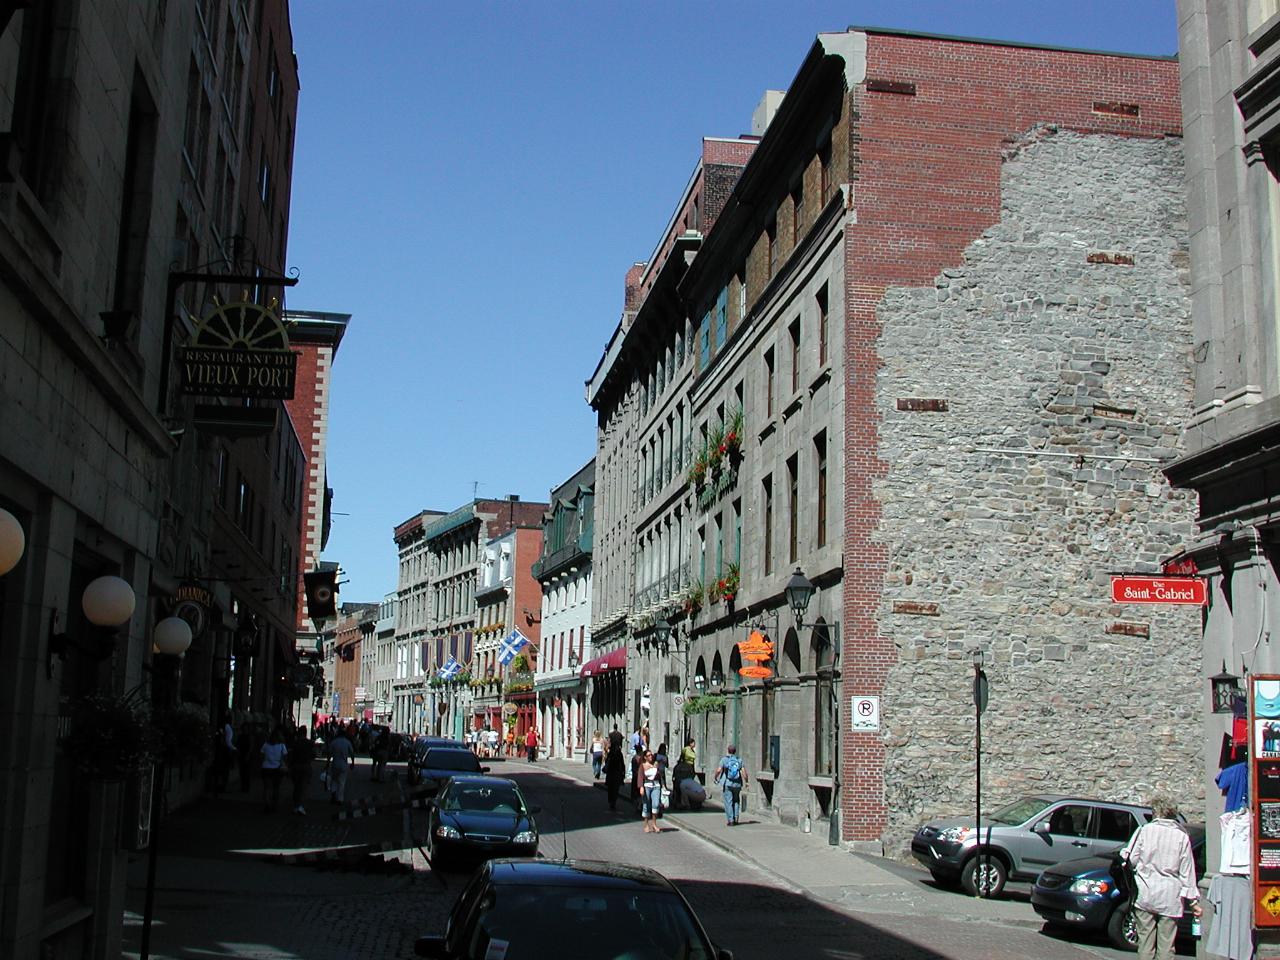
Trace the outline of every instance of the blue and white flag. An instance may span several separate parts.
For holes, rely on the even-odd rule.
[[[498,662],[504,665],[510,663],[516,655],[529,641],[519,630],[515,629],[510,635],[503,640],[499,647]]]
[[[438,678],[445,680],[450,680],[457,676],[462,670],[462,664],[451,655],[448,660],[441,669],[437,673]]]

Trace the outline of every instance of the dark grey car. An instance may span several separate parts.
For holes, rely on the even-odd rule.
[[[968,893],[992,897],[1000,895],[1008,879],[1033,881],[1045,868],[1065,860],[1107,854],[1122,847],[1139,825],[1151,819],[1149,807],[1060,795],[1043,794],[1024,797],[983,818],[977,830],[972,817],[955,817],[930,821],[919,828],[911,841],[912,853],[940,883],[960,883]]]

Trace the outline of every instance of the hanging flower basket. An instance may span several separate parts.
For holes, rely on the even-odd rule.
[[[156,754],[167,763],[173,764],[187,762],[203,763],[210,755],[213,739],[213,729],[204,710],[192,704],[184,704],[174,709],[167,709],[153,714],[152,723]]]
[[[79,699],[72,707],[70,730],[60,746],[81,773],[90,780],[105,781],[122,780],[149,765],[154,757],[153,729],[147,718],[140,700],[134,695],[123,696],[95,694]]]

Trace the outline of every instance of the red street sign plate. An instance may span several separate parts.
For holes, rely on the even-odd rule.
[[[1188,577],[1114,576],[1112,580],[1112,598],[1115,603],[1181,604],[1204,605],[1207,601],[1207,587],[1203,579]]]

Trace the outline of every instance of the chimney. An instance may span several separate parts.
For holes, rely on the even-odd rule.
[[[646,264],[642,262],[636,262],[627,270],[625,281],[624,304],[624,310],[633,314],[638,309],[640,301],[640,283]]]
[[[787,91],[773,90],[766,90],[752,115],[752,135],[762,137],[773,119]]]

